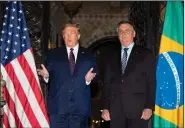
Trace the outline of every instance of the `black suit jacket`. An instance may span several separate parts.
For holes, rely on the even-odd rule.
[[[156,77],[156,69],[155,58],[152,54],[152,52],[145,48],[139,47],[141,46],[134,45],[127,63],[126,70],[125,68],[125,72],[122,76],[121,69],[121,45],[120,48],[115,52],[110,54],[112,54],[113,55],[109,55],[109,59],[106,66],[104,82],[103,93],[103,108],[109,110],[111,118],[113,118],[117,116],[122,112],[129,118],[141,117],[143,109],[145,108],[149,108],[153,110],[154,110],[155,103]]]

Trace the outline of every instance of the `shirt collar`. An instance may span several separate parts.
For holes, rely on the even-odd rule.
[[[129,48],[130,49],[134,46],[134,42],[130,44],[127,48]],[[122,49],[126,48],[127,47],[125,47],[122,45],[121,44]]]
[[[77,45],[73,47],[74,51],[73,49],[73,53],[77,53],[77,52],[79,48],[79,43],[77,43]],[[67,46],[66,47],[69,54],[71,48]]]

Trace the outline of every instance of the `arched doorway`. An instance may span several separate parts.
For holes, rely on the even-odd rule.
[[[120,44],[117,36],[107,36],[109,37],[105,37],[96,41],[93,43],[88,47],[92,52],[96,54],[98,67],[100,75],[100,78],[103,79],[104,73],[104,67],[106,66],[104,66],[107,62],[109,58],[108,59],[108,55],[115,51],[116,50],[120,47]]]
[[[99,80],[97,84],[91,85],[91,89],[92,103],[92,113],[91,115],[92,121],[96,122],[99,121],[98,123],[92,123],[95,125],[101,125],[102,128],[109,128],[109,122],[103,123],[102,122],[100,109],[101,111],[102,107],[101,109],[102,104],[101,97],[103,84],[104,72],[105,69],[104,68],[107,62],[108,60],[109,62],[109,55],[116,50],[119,49],[120,45],[119,41],[117,37],[118,36],[109,36],[98,40],[93,43],[88,47],[92,52],[96,54],[97,63],[99,72]]]

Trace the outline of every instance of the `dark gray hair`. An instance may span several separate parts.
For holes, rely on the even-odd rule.
[[[135,36],[135,34],[136,34],[133,23],[129,21],[125,20],[121,21],[117,24],[117,33],[118,31],[118,30],[120,26],[120,25],[124,24],[128,24],[131,25]]]

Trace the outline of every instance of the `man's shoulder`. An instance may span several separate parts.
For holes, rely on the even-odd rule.
[[[62,55],[65,50],[65,48],[63,47],[59,47],[61,48],[56,48],[48,50],[46,54],[46,58],[51,58],[49,59],[57,57],[61,55]]]
[[[65,47],[58,47],[60,48],[56,48],[48,50],[47,54],[53,54],[58,53],[66,49],[63,48]]]
[[[151,59],[149,60],[154,59],[155,61],[155,54],[152,52],[153,51],[148,48],[142,46],[138,46],[135,48],[137,53],[140,53],[138,54],[141,58],[146,59]]]
[[[146,54],[152,54],[152,50],[150,50],[150,49],[140,45],[135,45],[135,50],[136,50],[141,53]]]
[[[95,55],[92,51],[87,48],[81,47],[79,47],[80,50],[84,55],[89,56],[94,56]]]

